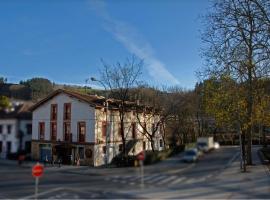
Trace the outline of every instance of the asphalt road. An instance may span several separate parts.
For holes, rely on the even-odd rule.
[[[111,198],[137,198],[127,193],[122,193],[122,191],[137,190],[142,190],[148,188],[167,188],[171,190],[180,186],[187,188],[196,183],[200,184],[210,181],[231,162],[231,160],[237,157],[239,151],[237,147],[223,147],[220,149],[206,154],[196,163],[185,163],[181,162],[181,155],[171,158],[165,162],[149,166],[145,166],[144,171],[144,176],[143,183],[140,174],[140,168],[131,168],[105,169],[103,174],[102,172],[103,169],[73,168],[64,169],[64,167],[59,169],[46,170],[42,178],[40,178],[39,193],[38,198],[55,199],[71,199],[92,198],[96,199],[100,198],[104,199]],[[1,163],[0,168],[0,198],[35,198],[34,193],[34,179],[31,173],[31,168],[27,167],[19,167],[15,165],[5,164]]]

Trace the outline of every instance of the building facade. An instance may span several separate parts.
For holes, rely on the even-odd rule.
[[[32,115],[29,109],[33,104],[29,102],[12,102],[10,109],[0,110],[0,158],[16,158],[16,154],[21,150],[25,152],[30,154],[31,150],[32,128]]]
[[[41,160],[56,161],[59,159],[66,164],[75,164],[79,161],[81,165],[99,166],[110,162],[116,156],[121,153],[123,148],[120,129],[119,111],[113,100],[105,100],[105,98],[94,95],[86,95],[64,90],[57,90],[41,101],[32,107],[33,114],[32,143],[32,158],[36,160]],[[143,150],[150,150],[151,145],[143,133],[143,129],[138,122],[138,117],[145,117],[146,115],[142,113],[138,116],[135,110],[130,109],[125,113],[124,126],[124,131],[127,143],[136,140],[129,149],[129,154],[137,154]],[[155,150],[163,150],[163,140],[158,130],[154,136],[155,144]],[[146,126],[149,130],[159,118],[158,114],[147,122]]]

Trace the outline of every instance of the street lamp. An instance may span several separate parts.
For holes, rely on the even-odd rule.
[[[108,110],[107,91],[106,87],[102,82],[102,81],[95,79],[97,78],[91,77],[90,80],[94,82],[98,82],[103,86],[105,90],[105,94],[106,108],[106,136],[105,140],[106,140],[105,150],[106,148],[105,152],[106,150],[105,155],[105,164],[107,167],[108,163],[108,140],[110,136],[109,137],[108,122]]]

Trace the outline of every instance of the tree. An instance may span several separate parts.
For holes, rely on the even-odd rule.
[[[8,97],[4,96],[0,96],[0,110],[2,110],[9,107],[10,106],[10,102]]]
[[[131,89],[137,87],[138,79],[141,74],[143,64],[143,60],[139,60],[133,56],[131,58],[127,58],[125,62],[122,63],[118,62],[113,65],[107,64],[102,60],[103,68],[101,71],[100,78],[99,82],[103,85],[108,92],[110,97],[118,100],[119,110],[119,114],[120,128],[121,138],[123,146],[123,155],[127,157],[126,146],[126,136],[124,132],[124,128],[125,126],[124,122],[126,113],[129,107],[127,103],[130,97],[130,93]],[[96,80],[93,77],[92,80]]]
[[[34,100],[35,101],[43,98],[53,91],[53,85],[50,80],[49,80],[45,78],[33,78],[25,81],[21,81],[20,84],[22,84],[28,87],[32,90],[32,100]]]
[[[7,78],[1,77],[0,78],[0,84],[5,84],[7,82]]]
[[[241,127],[243,127],[243,133],[247,138],[247,163],[252,165],[252,158],[251,149],[253,120],[254,114],[255,97],[260,89],[259,80],[269,76],[270,72],[269,62],[270,60],[270,35],[269,31],[270,23],[269,17],[270,13],[269,1],[265,0],[222,0],[214,3],[210,13],[205,17],[206,29],[202,38],[206,45],[204,52],[208,67],[204,69],[203,75],[207,78],[214,76],[218,78],[224,75],[228,76],[236,82],[236,83],[241,84],[241,89],[243,89],[245,110]]]

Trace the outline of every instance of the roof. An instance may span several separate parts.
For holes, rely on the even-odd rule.
[[[45,98],[38,102],[29,109],[32,111],[33,111],[45,103],[49,100],[51,99],[59,94],[63,93],[67,95],[80,100],[87,103],[92,106],[95,107],[100,107],[104,106],[104,104],[105,98],[101,96],[94,95],[82,94],[77,92],[61,89],[57,89],[59,90],[56,90],[50,94]]]
[[[91,106],[97,108],[101,108],[106,106],[106,98],[102,96],[93,95],[85,94],[80,93],[68,90],[63,89],[60,89],[56,90],[50,94],[45,98],[38,102],[29,109],[32,111],[33,111],[51,99],[59,94],[63,93],[74,98],[79,99],[79,100],[87,103]],[[126,109],[131,110],[135,109],[135,107],[145,107],[148,111],[153,110],[153,107],[146,106],[142,105],[138,106],[135,102],[125,101],[125,103]],[[109,104],[109,109],[119,109],[119,105],[121,102],[121,101],[116,99],[110,98],[111,99],[107,99],[107,101]]]
[[[32,118],[32,114],[30,110],[30,107],[34,104],[31,102],[23,102],[25,103],[13,106],[13,109],[9,110],[0,110],[0,119],[27,119],[31,120]]]

